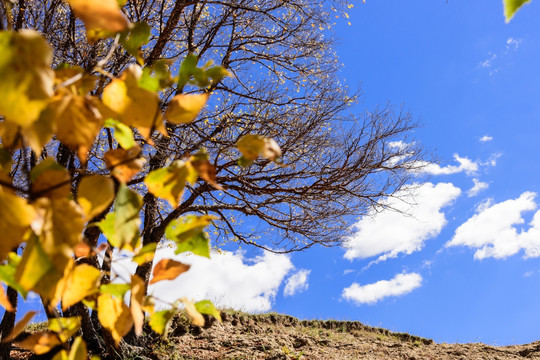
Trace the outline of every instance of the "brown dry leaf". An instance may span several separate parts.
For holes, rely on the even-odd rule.
[[[129,149],[118,149],[110,150],[104,154],[104,159],[108,168],[116,179],[123,183],[127,182],[136,174],[141,170],[145,162],[144,158],[140,158],[141,148],[137,145]]]
[[[65,168],[60,165],[53,159],[49,157],[41,161],[37,166],[33,168],[30,174],[32,184],[31,189],[33,196],[37,198],[41,197],[56,198],[68,198],[71,194],[71,178],[69,173]]]
[[[207,153],[202,151],[191,157],[191,163],[197,172],[200,178],[206,181],[216,189],[221,190],[223,189],[221,185],[216,181],[216,168],[209,161]]]
[[[92,248],[87,244],[85,242],[81,242],[75,246],[74,249],[74,254],[76,258],[80,258],[89,257],[93,254]]]
[[[197,116],[205,105],[209,97],[209,93],[205,93],[201,94],[183,94],[177,95],[170,101],[164,116],[170,123],[177,124],[184,124],[192,122]]]
[[[29,311],[29,312],[25,314],[21,320],[15,324],[13,329],[11,333],[6,337],[2,339],[2,343],[4,343],[9,342],[15,338],[23,331],[26,326],[35,315],[38,312],[34,311]]]
[[[115,79],[104,89],[102,98],[103,104],[110,108],[115,114],[114,118],[129,126],[135,127],[144,138],[148,141],[152,132],[156,130],[166,135],[166,130],[164,125],[160,107],[160,100],[158,94],[143,88],[139,87],[139,80],[142,74],[142,69],[136,65],[132,65],[125,71],[119,79]]]
[[[134,324],[135,334],[139,337],[142,333],[144,322],[144,314],[142,309],[142,305],[144,300],[145,292],[145,284],[143,280],[137,275],[133,275],[131,279],[131,294],[130,309]]]
[[[16,310],[15,309],[9,300],[3,287],[0,284],[0,305],[4,307],[8,312],[13,312]]]
[[[130,25],[127,19],[120,9],[117,0],[65,0],[72,8],[76,16],[80,18],[85,23],[87,30],[94,29],[103,30],[111,32],[120,32],[126,30]]]
[[[203,315],[197,311],[196,307],[195,307],[194,303],[186,298],[182,298],[181,300],[185,306],[185,310],[189,317],[192,323],[197,326],[204,326],[205,322]]]
[[[150,284],[153,284],[159,281],[166,280],[170,280],[174,279],[181,274],[189,270],[190,265],[184,264],[180,262],[175,261],[171,259],[163,259],[154,267],[152,281],[151,279]]]
[[[14,344],[16,346],[33,352],[37,355],[41,355],[47,353],[55,347],[61,344],[60,340],[56,334],[48,331],[44,331],[33,334],[21,341]]]

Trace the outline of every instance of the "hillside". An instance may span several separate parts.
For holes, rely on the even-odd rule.
[[[250,315],[234,312],[223,312],[223,323],[208,319],[206,328],[195,327],[178,318],[172,326],[167,339],[162,340],[147,334],[144,339],[148,345],[137,349],[138,355],[132,354],[126,355],[126,359],[195,360],[227,359],[232,360],[300,360],[394,359],[415,360],[467,360],[540,359],[540,342],[523,345],[496,347],[478,343],[472,344],[437,344],[431,340],[403,333],[394,333],[384,329],[366,326],[358,322],[336,321],[302,321],[290,316],[274,314]],[[12,359],[27,359],[32,358],[28,352],[12,351]]]

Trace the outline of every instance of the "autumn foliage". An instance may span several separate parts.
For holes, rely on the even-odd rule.
[[[154,260],[157,243],[142,246],[141,232],[144,228],[143,201],[139,191],[128,183],[144,168],[154,132],[168,137],[167,124],[187,124],[193,121],[212,95],[210,89],[230,74],[224,67],[208,64],[199,68],[197,55],[188,54],[175,74],[170,71],[171,61],[159,60],[146,67],[140,49],[150,38],[150,27],[144,23],[130,23],[115,0],[68,0],[73,12],[85,25],[89,43],[109,38],[109,51],[91,70],[60,63],[53,68],[52,50],[44,37],[34,30],[0,31],[0,194],[0,281],[25,298],[31,291],[40,295],[49,317],[48,329],[22,339],[17,336],[33,318],[34,312],[26,313],[9,334],[1,334],[4,344],[15,340],[17,346],[41,354],[51,353],[55,360],[88,358],[87,345],[80,335],[82,317],[68,315],[71,307],[82,304],[97,313],[97,318],[115,347],[131,331],[140,336],[147,315],[150,327],[159,334],[165,333],[170,319],[183,308],[195,324],[202,325],[206,313],[219,319],[219,313],[209,301],[193,302],[186,298],[179,299],[167,310],[156,310],[154,304],[157,299],[147,294],[147,282],[137,275],[111,283],[111,266],[95,266],[96,261],[110,263],[113,250],[130,254],[139,266]],[[216,179],[214,166],[204,148],[147,173],[141,183],[149,193],[176,208],[187,185],[202,181],[217,189],[221,188]],[[176,253],[189,251],[198,256],[211,256],[205,228],[216,218],[210,215],[189,215],[171,221],[165,230],[165,237],[176,246]],[[275,140],[257,134],[247,134],[238,141],[239,166],[248,166],[260,156],[279,163],[281,152]],[[154,266],[150,284],[174,278],[189,270],[189,265],[170,259],[163,259]],[[136,60],[116,77],[109,73],[102,66],[118,48],[122,48]],[[77,154],[79,165],[76,170],[66,168],[47,154],[47,148],[65,147]],[[104,132],[109,136],[110,149],[104,149],[101,161],[88,162],[88,153],[95,145],[95,138]],[[87,243],[84,235],[90,228],[98,228],[107,240],[96,247]],[[0,286],[0,304],[10,313],[17,309]],[[165,105],[160,91],[175,87],[177,92]],[[198,93],[183,94],[182,89],[187,86],[200,89]]]

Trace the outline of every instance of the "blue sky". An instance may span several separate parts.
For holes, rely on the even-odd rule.
[[[332,248],[314,247],[304,252],[287,255],[264,254],[255,250],[245,250],[214,256],[211,262],[192,256],[183,259],[193,267],[174,284],[157,283],[151,291],[174,298],[183,295],[198,298],[210,298],[219,304],[254,312],[275,311],[303,318],[355,320],[371,325],[431,338],[438,342],[481,342],[500,345],[536,341],[540,332],[540,214],[533,221],[540,202],[540,167],[540,100],[540,66],[540,26],[536,25],[540,12],[540,2],[534,1],[522,9],[508,25],[504,23],[502,3],[491,1],[422,0],[411,2],[380,0],[368,0],[365,4],[356,0],[347,20],[339,19],[334,29],[343,66],[342,76],[351,87],[361,86],[364,96],[354,110],[360,112],[388,102],[409,110],[424,125],[414,134],[424,148],[439,159],[439,164],[428,168],[428,173],[416,178],[416,205],[402,208],[412,216],[383,213],[355,224],[357,233],[347,246]]]

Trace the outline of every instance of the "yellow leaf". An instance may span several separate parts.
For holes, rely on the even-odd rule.
[[[101,274],[99,270],[93,266],[84,263],[74,267],[67,279],[62,297],[62,309],[65,310],[69,307],[77,303],[86,297],[98,292],[98,290],[100,283]]]
[[[41,111],[46,107],[48,99],[53,95],[53,85],[54,73],[51,69],[52,53],[51,48],[40,34],[32,30],[23,30],[15,32],[9,32],[5,31],[0,33],[0,52],[2,56],[0,63],[0,95],[0,115],[4,116],[6,121],[12,122],[23,127],[27,127],[37,120]]]
[[[209,97],[207,93],[202,94],[189,94],[185,95],[183,94],[177,95],[170,101],[165,114],[165,118],[170,122],[174,124],[183,124],[192,122],[200,112],[206,103]]]
[[[86,163],[87,154],[104,123],[104,119],[98,108],[99,104],[99,100],[95,97],[74,95],[68,94],[62,98],[62,105],[59,110],[56,117],[57,137],[61,142],[77,153],[82,162]]]
[[[144,181],[148,188],[149,192],[158,197],[165,199],[174,207],[178,206],[178,202],[184,190],[186,182],[193,184],[197,178],[197,173],[189,161],[176,160],[168,167],[155,170],[149,173],[146,177]]]
[[[101,294],[98,298],[98,318],[103,327],[109,331],[117,344],[121,341],[122,337],[129,332],[133,324],[133,320],[129,309],[123,301],[123,299],[115,298],[108,294]]]
[[[131,292],[130,309],[134,324],[135,333],[137,336],[141,336],[144,323],[144,314],[142,308],[143,303],[146,289],[144,281],[137,275],[133,275],[131,279]]]
[[[53,360],[68,360],[68,354],[66,350],[62,350],[57,353],[56,354],[52,359]]]
[[[21,129],[21,135],[25,138],[25,143],[29,145],[38,158],[40,156],[43,148],[51,139],[56,130],[55,116],[57,116],[52,108],[46,107],[41,113],[37,121],[33,122],[30,126]]]
[[[77,337],[72,344],[68,359],[69,360],[87,360],[87,350],[86,343],[83,341],[81,337]]]
[[[71,194],[71,178],[67,170],[60,165],[52,158],[46,158],[31,170],[32,194],[36,197],[63,198],[68,198]]]
[[[78,203],[80,204],[85,215],[86,220],[89,221],[94,217],[107,209],[114,199],[115,195],[114,182],[111,178],[99,175],[84,176],[78,185],[77,198]]]
[[[75,335],[81,326],[81,317],[59,317],[57,318],[52,318],[48,320],[48,326],[49,330],[53,331],[58,335],[61,342],[66,342],[74,335]]]
[[[0,305],[4,307],[8,312],[13,312],[16,310],[15,309],[9,300],[3,287],[1,285],[0,287]]]
[[[114,32],[120,32],[127,29],[129,26],[129,22],[121,10],[116,0],[102,0],[98,1],[94,0],[66,0],[72,8],[77,17],[78,17],[85,23],[87,30],[96,29]]]
[[[274,161],[278,161],[282,155],[281,150],[279,146],[275,140],[259,135],[245,135],[237,142],[237,146],[244,158],[250,162],[254,161],[259,155],[270,160]]]
[[[27,200],[17,196],[2,189],[0,189],[0,232],[2,240],[0,243],[0,261],[4,260],[9,252],[23,241],[25,233],[30,229],[30,226],[36,217],[36,213],[32,206],[27,203]]]
[[[37,311],[30,311],[24,315],[22,319],[15,324],[13,329],[9,335],[2,339],[2,342],[9,342],[15,338],[23,331],[26,326],[35,315]]]
[[[132,65],[123,73],[120,79],[115,79],[104,89],[102,98],[103,104],[109,107],[115,114],[114,118],[129,126],[135,127],[145,139],[149,139],[153,131],[157,130],[166,135],[166,131],[164,125],[160,107],[160,101],[157,93],[140,87],[139,82],[142,72],[140,66]]]
[[[56,334],[49,332],[44,331],[33,334],[21,341],[14,344],[16,346],[27,350],[32,351],[37,355],[41,355],[47,353],[57,346],[61,344],[60,340]]]
[[[202,314],[198,312],[193,302],[189,300],[186,298],[182,298],[181,300],[184,304],[185,306],[185,310],[189,317],[192,323],[197,326],[204,326],[205,322],[204,318]]]
[[[136,174],[141,170],[145,162],[144,158],[140,158],[141,151],[140,146],[136,145],[129,149],[116,149],[107,151],[104,155],[104,159],[108,168],[116,179],[123,183],[127,182]]]
[[[138,264],[139,265],[141,265],[148,262],[153,260],[157,246],[157,243],[150,243],[141,248],[133,258],[132,261]]]
[[[181,274],[189,270],[190,265],[184,264],[180,262],[175,261],[171,259],[162,259],[159,263],[155,265],[153,272],[152,280],[150,282],[150,285],[163,280],[170,280],[174,279]]]

